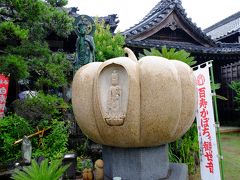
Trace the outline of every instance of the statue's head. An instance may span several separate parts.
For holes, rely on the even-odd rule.
[[[90,16],[84,15],[79,15],[76,19],[75,17],[74,28],[75,26],[75,31],[78,36],[89,35],[93,36],[94,33],[96,28],[95,25],[94,21]]]
[[[119,81],[119,76],[117,70],[114,70],[112,74],[112,78],[111,76],[112,81],[112,85],[114,85],[114,86],[118,85]]]
[[[77,25],[77,32],[81,35],[87,34],[86,33],[86,29],[87,27],[85,23],[83,22],[79,22]]]

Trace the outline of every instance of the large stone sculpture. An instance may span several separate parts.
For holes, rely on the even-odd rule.
[[[137,180],[151,180],[162,179],[171,180],[175,179],[182,180],[186,180],[188,176],[186,165],[182,164],[169,163],[168,156],[168,148],[167,143],[174,141],[184,134],[189,128],[194,120],[196,105],[196,93],[195,80],[192,69],[186,64],[182,62],[159,57],[149,56],[144,57],[138,61],[135,56],[130,50],[126,48],[129,57],[123,57],[111,59],[102,63],[98,62],[91,63],[84,66],[78,70],[74,77],[72,88],[72,100],[74,113],[77,121],[81,129],[89,138],[98,143],[103,144],[104,179],[109,180],[119,175],[122,179]]]
[[[88,64],[77,71],[73,81],[72,92],[72,99],[74,114],[79,125],[82,130],[89,138],[98,143],[110,146],[119,147],[151,147],[169,143],[181,137],[190,127],[195,117],[196,99],[195,81],[192,69],[186,64],[182,62],[173,60],[169,60],[159,57],[147,56],[137,61],[127,57],[122,57],[111,59],[102,63],[96,62]]]

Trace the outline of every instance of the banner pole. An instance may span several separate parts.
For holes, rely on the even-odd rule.
[[[212,90],[213,96],[213,100],[214,108],[216,123],[217,134],[218,146],[220,157],[221,174],[221,179],[224,180],[224,172],[223,159],[221,146],[220,131],[220,127],[218,115],[218,110],[217,106],[216,93],[214,87]],[[212,61],[211,60],[210,72],[211,80],[212,84],[214,84],[214,80],[213,67]]]

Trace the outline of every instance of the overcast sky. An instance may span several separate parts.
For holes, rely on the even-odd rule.
[[[79,9],[78,14],[86,14],[92,16],[106,16],[110,14],[117,14],[119,18],[120,22],[118,26],[118,30],[123,31],[128,28],[139,22],[160,0],[68,0],[68,7],[78,7]],[[240,11],[240,0],[182,0],[182,5],[185,9],[188,17],[192,18],[192,21],[197,24],[198,27],[204,29],[217,22],[239,11]]]

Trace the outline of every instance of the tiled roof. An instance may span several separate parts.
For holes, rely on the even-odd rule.
[[[215,40],[221,39],[232,34],[240,32],[240,11],[226,18],[211,26],[205,29],[204,32],[212,37],[212,39],[216,39]]]
[[[99,22],[104,21],[106,25],[109,25],[110,27],[110,31],[113,33],[116,29],[118,25],[119,21],[117,15],[118,14],[109,14],[111,15],[101,17],[97,17],[98,18],[98,20]],[[77,13],[78,9],[77,7],[68,7],[70,8],[65,8],[65,9],[69,15],[70,15],[75,18],[79,16],[80,14]],[[94,19],[97,18],[95,17],[91,17]]]
[[[161,0],[141,21],[137,24],[123,32],[123,33],[127,38],[127,39],[131,37],[131,36],[135,36],[149,30],[153,28],[163,21],[172,11],[175,11],[188,26],[191,30],[193,32],[206,41],[211,45],[214,46],[215,42],[202,31],[196,24],[192,22],[191,18],[188,18],[184,8],[182,6],[181,0]]]
[[[238,33],[239,37],[240,35],[240,27],[236,29],[231,30],[233,31],[228,31],[225,35],[219,36],[221,37],[216,38],[216,40],[220,40],[230,36],[234,35]]]
[[[238,18],[240,17],[240,11],[238,11],[238,12],[220,21],[216,23],[205,29],[204,28],[204,32],[206,32],[206,33],[211,31],[217,28],[218,27],[219,27]]]
[[[98,17],[98,21],[104,21],[105,23],[106,24],[110,26],[110,31],[113,33],[116,29],[118,25],[119,22],[117,14],[110,14],[110,15],[102,17]]]
[[[240,43],[219,43],[215,41],[198,27],[192,22],[191,18],[188,18],[184,8],[182,7],[181,0],[161,0],[139,23],[130,28],[123,32],[126,37],[126,46],[140,48],[154,48],[161,49],[161,47],[165,45],[169,48],[184,49],[190,52],[196,53],[211,54],[233,54],[240,55]],[[174,10],[175,13],[188,28],[192,32],[199,38],[211,46],[208,47],[202,44],[195,44],[188,42],[182,42],[170,41],[159,39],[153,39],[147,38],[139,40],[136,39],[137,36],[153,29],[163,22]],[[240,13],[237,13],[233,16],[227,18],[222,22],[236,18]],[[215,27],[221,25],[221,23],[212,26]],[[239,31],[239,28],[234,30]]]
[[[215,54],[239,54],[240,52],[240,44],[238,43],[217,43],[219,44],[215,47],[206,47],[199,45],[193,45],[192,43],[182,42],[164,41],[152,40],[148,40],[136,41],[126,40],[126,45],[131,45],[131,47],[144,48],[144,49],[155,48],[161,50],[162,46],[166,46],[169,48],[174,48],[178,50],[179,50],[183,49],[192,53]]]

